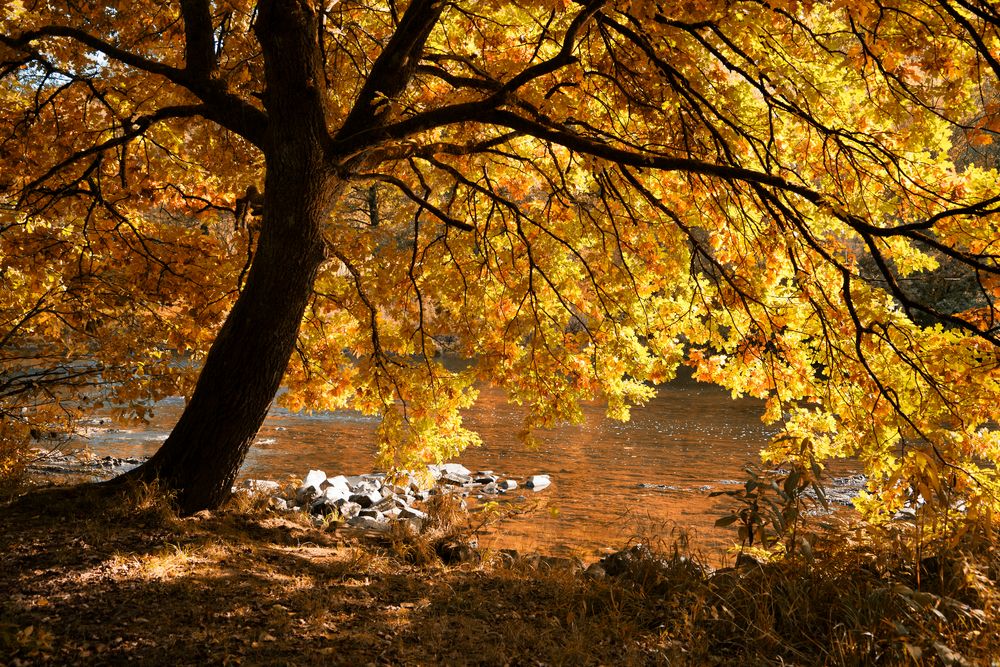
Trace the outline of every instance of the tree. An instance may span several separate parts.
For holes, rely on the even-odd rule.
[[[140,372],[173,347],[204,361],[184,413],[163,447],[130,477],[157,478],[177,492],[187,513],[222,502],[280,384],[289,407],[330,408],[348,405],[383,416],[378,436],[386,462],[402,466],[449,455],[477,439],[461,426],[460,410],[473,404],[476,381],[494,382],[529,409],[528,428],[578,418],[581,399],[604,398],[610,416],[624,419],[684,362],[702,379],[767,400],[767,419],[784,423],[767,456],[800,463],[807,472],[831,457],[859,456],[872,478],[870,511],[890,511],[918,492],[939,508],[965,497],[971,512],[991,513],[998,505],[1000,373],[997,362],[997,175],[958,154],[955,137],[979,146],[992,140],[996,128],[997,10],[988,2],[610,2],[353,2],[180,0],[102,6],[8,1],[0,30],[4,183],[4,260],[25,276],[22,301],[7,308],[44,340],[94,338],[85,356],[103,360],[117,331],[136,343],[107,363]],[[975,308],[952,313],[908,289],[906,278],[934,269],[944,256],[976,280]],[[127,401],[185,387],[193,375],[173,358],[134,390],[112,380]],[[142,263],[93,331],[80,323],[124,260]],[[24,238],[59,249],[58,270],[29,261]],[[47,285],[73,308],[30,312]],[[434,356],[446,342],[471,365],[450,372]]]

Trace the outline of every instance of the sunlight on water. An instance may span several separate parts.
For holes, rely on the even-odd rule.
[[[585,406],[585,424],[541,431],[538,449],[529,449],[517,439],[523,413],[507,404],[499,390],[484,389],[475,409],[465,417],[467,424],[481,434],[485,446],[462,454],[461,462],[471,469],[490,470],[519,480],[534,474],[550,474],[554,484],[539,493],[519,490],[507,496],[537,506],[533,513],[507,520],[499,531],[480,540],[484,545],[588,556],[620,546],[630,540],[655,534],[668,537],[675,528],[689,533],[694,545],[712,550],[732,543],[733,532],[712,526],[727,501],[708,497],[708,491],[730,488],[743,477],[742,466],[759,461],[758,453],[770,432],[760,421],[761,403],[753,399],[734,400],[717,388],[683,379],[660,388],[659,396],[647,406],[633,410],[630,423],[607,421],[601,405]],[[265,423],[242,471],[245,477],[280,479],[303,476],[313,467],[331,474],[358,474],[371,471],[374,458],[373,433],[378,421],[353,412],[297,414],[275,407]],[[95,427],[87,443],[98,455],[137,456],[151,455],[162,442],[183,406],[183,400],[175,398],[160,402],[155,419],[146,428],[110,431]]]

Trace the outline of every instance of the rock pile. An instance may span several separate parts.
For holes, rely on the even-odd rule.
[[[145,459],[130,457],[119,458],[110,456],[95,458],[83,456],[76,452],[64,453],[57,450],[34,450],[32,453],[33,459],[29,466],[29,470],[34,473],[57,475],[90,475],[98,479],[109,478],[132,469],[144,462]]]
[[[249,479],[242,482],[242,490],[271,495],[274,506],[280,510],[307,511],[318,519],[342,521],[353,527],[378,531],[388,531],[392,521],[402,521],[418,532],[427,516],[421,505],[435,495],[447,493],[463,498],[473,496],[479,499],[498,498],[520,487],[515,479],[504,479],[490,471],[471,471],[457,462],[428,466],[432,484],[422,483],[419,476],[412,474],[391,481],[384,472],[349,476],[329,476],[322,470],[310,470],[298,488],[283,489],[281,485],[273,481]],[[525,488],[540,491],[552,483],[548,475],[532,475],[524,484]]]

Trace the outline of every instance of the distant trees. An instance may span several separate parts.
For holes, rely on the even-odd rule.
[[[187,512],[221,503],[280,383],[290,407],[353,407],[383,416],[378,436],[387,462],[403,465],[450,455],[477,439],[462,427],[459,410],[473,404],[476,381],[492,381],[529,408],[529,427],[579,417],[579,401],[600,396],[619,419],[685,362],[703,379],[767,400],[767,418],[785,423],[768,456],[805,463],[858,455],[873,478],[870,512],[890,511],[916,492],[944,508],[960,496],[982,513],[996,508],[1000,379],[997,362],[997,177],[991,169],[954,167],[951,139],[956,127],[975,145],[993,141],[998,110],[984,92],[995,84],[998,13],[986,2],[537,2],[352,2],[183,0],[110,6],[23,2],[7,5],[0,29],[0,159],[4,167],[3,269],[31,276],[3,306],[7,331],[23,318],[41,340],[57,341],[122,370],[122,399],[153,397],[188,385],[168,353],[177,348],[204,362],[184,414],[159,452],[132,477],[157,478],[177,491]],[[932,270],[942,256],[973,280],[977,309],[956,312],[905,288],[908,277]],[[265,193],[259,226],[234,225],[234,213],[251,185]],[[448,371],[433,356],[446,335],[473,364],[466,371]],[[18,243],[34,235],[63,249],[57,261]],[[30,313],[49,288],[75,306]],[[205,228],[170,222],[171,214],[197,218]],[[367,206],[384,190],[393,206]]]

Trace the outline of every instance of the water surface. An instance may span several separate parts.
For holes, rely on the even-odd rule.
[[[584,424],[540,431],[538,448],[529,448],[517,439],[523,413],[506,402],[501,391],[484,389],[476,406],[465,417],[466,423],[483,437],[484,446],[464,452],[459,460],[471,470],[492,470],[501,475],[521,479],[534,474],[550,474],[554,484],[538,493],[520,489],[508,497],[536,506],[530,515],[511,518],[480,541],[496,547],[590,556],[621,546],[632,538],[679,529],[688,533],[696,545],[708,551],[732,544],[733,531],[714,528],[714,520],[723,513],[727,500],[708,497],[709,491],[727,489],[744,477],[743,466],[760,461],[758,453],[771,431],[760,422],[761,402],[751,399],[732,400],[722,389],[685,379],[660,387],[659,395],[645,407],[633,409],[631,421],[622,424],[605,419],[603,405],[586,405]],[[372,438],[378,421],[350,411],[306,415],[273,408],[240,473],[245,477],[277,479],[302,476],[313,467],[331,474],[358,474],[372,471],[375,452]],[[162,400],[153,421],[145,428],[115,431],[93,430],[87,443],[98,455],[145,456],[152,454],[166,436],[183,406],[182,398]]]

